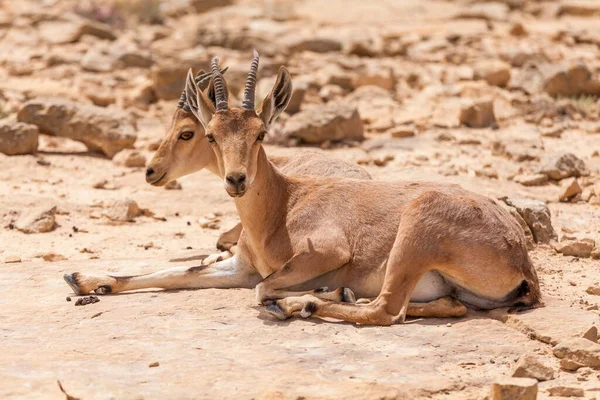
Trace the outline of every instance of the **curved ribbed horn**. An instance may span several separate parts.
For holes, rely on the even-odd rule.
[[[223,110],[228,110],[228,105],[227,98],[223,81],[223,79],[218,66],[219,58],[214,56],[211,63],[211,68],[213,76],[215,93],[216,107],[216,111]]]
[[[242,108],[250,110],[254,110],[255,92],[256,85],[257,73],[259,62],[259,56],[258,52],[254,49],[253,55],[253,59],[247,79],[245,86],[242,104]]]

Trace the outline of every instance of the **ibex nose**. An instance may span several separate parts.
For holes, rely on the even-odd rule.
[[[245,189],[246,173],[237,172],[235,173],[229,173],[226,177],[227,186],[233,190],[227,191],[232,195],[236,195],[245,193]]]
[[[150,167],[146,169],[146,177],[149,177],[154,174],[155,171],[151,168]]]

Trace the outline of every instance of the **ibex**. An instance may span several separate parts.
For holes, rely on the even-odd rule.
[[[195,99],[197,90],[203,90],[208,98],[214,102],[214,84],[209,80],[212,74],[201,70],[194,79],[195,85],[188,79],[186,87],[180,97],[177,107],[166,135],[146,170],[146,181],[155,186],[164,186],[169,182],[178,178],[205,168],[216,175],[222,178],[215,154],[204,133],[204,129],[198,120],[191,111],[187,98],[189,93]],[[270,157],[270,161],[286,175],[329,176],[336,176],[359,179],[371,179],[369,173],[358,165],[330,157],[323,153],[311,151],[298,154],[288,157]],[[234,228],[220,235],[217,245],[220,250],[227,250],[238,241],[242,230],[242,226],[239,222]],[[224,74],[227,68],[223,68],[220,73]]]
[[[244,282],[247,288],[256,285],[257,299],[276,317],[284,319],[293,315],[327,317],[360,324],[387,325],[404,322],[406,316],[453,316],[465,314],[464,306],[460,302],[482,309],[510,306],[527,308],[537,306],[541,296],[537,275],[527,252],[525,239],[520,227],[510,214],[493,200],[452,185],[423,182],[383,182],[325,177],[315,178],[288,177],[275,168],[266,155],[261,143],[269,126],[286,107],[291,95],[291,79],[287,70],[281,66],[275,85],[258,112],[253,109],[258,57],[255,53],[245,89],[242,108],[229,108],[226,83],[218,68],[218,58],[213,59],[211,66],[214,82],[215,104],[200,90],[196,90],[196,102],[189,95],[190,109],[202,124],[217,159],[227,193],[233,197],[244,228],[236,255],[227,260],[203,267],[176,267],[150,274],[130,277],[67,275],[65,279],[76,292],[117,292],[150,287],[173,288],[228,287]],[[354,294],[374,300],[354,302]],[[332,292],[315,289],[322,286],[338,287]],[[430,303],[421,305],[409,301]],[[190,86],[195,83],[190,75]]]

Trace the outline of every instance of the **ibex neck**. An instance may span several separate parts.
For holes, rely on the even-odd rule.
[[[287,204],[288,196],[286,179],[271,163],[267,158],[265,151],[261,148],[258,155],[256,175],[253,183],[244,196],[235,199],[236,206],[243,226],[247,236],[253,241],[258,240],[262,237],[268,237],[278,226],[282,219],[282,215],[287,212]]]
[[[225,177],[224,176],[221,172],[218,163],[216,155],[215,155],[214,151],[209,151],[209,160],[205,166],[205,168],[215,175],[221,178]]]

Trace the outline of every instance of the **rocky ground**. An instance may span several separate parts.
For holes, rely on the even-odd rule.
[[[302,1],[118,0],[104,1],[31,0],[0,2],[0,170],[0,344],[0,398],[65,398],[55,381],[59,378],[68,394],[80,399],[187,398],[485,398],[542,398],[566,396],[600,398],[600,346],[596,327],[600,324],[600,3],[593,0],[411,1],[306,0]],[[189,67],[206,69],[211,56],[220,55],[234,103],[239,98],[254,47],[262,54],[257,97],[265,97],[281,64],[289,67],[295,87],[292,102],[268,136],[267,154],[278,155],[320,149],[335,157],[359,163],[379,180],[418,179],[452,182],[501,200],[521,223],[531,242],[531,253],[541,280],[546,307],[520,314],[471,312],[459,320],[424,320],[385,329],[311,320],[274,321],[257,306],[251,290],[155,291],[98,298],[100,302],[78,307],[64,299],[71,294],[61,275],[75,270],[129,275],[175,265],[196,265],[201,255],[214,253],[218,234],[236,223],[235,207],[217,178],[205,171],[185,177],[166,189],[145,184],[144,167],[166,132]]]

